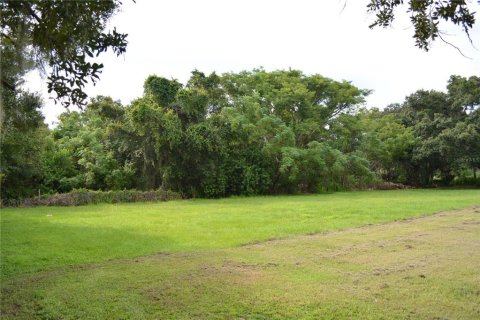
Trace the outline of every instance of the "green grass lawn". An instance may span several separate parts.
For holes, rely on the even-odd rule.
[[[442,210],[466,207],[480,203],[480,190],[401,190],[387,191],[346,192],[320,195],[232,198],[217,200],[195,200],[154,203],[83,206],[79,207],[48,207],[1,209],[1,270],[3,279],[20,274],[41,271],[59,267],[85,264],[121,258],[128,258],[160,252],[190,252],[232,247],[265,240],[346,228],[426,215]]]
[[[150,204],[103,205],[72,208],[39,208],[2,210],[2,260],[1,313],[3,319],[480,319],[480,303],[480,190],[410,190],[338,193],[325,195],[237,198],[217,200],[200,200]],[[435,212],[477,205],[476,208],[430,215]],[[400,219],[425,216],[419,219]]]

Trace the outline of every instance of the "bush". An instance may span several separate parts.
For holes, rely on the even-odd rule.
[[[452,185],[455,186],[474,187],[480,187],[480,178],[466,177],[456,177],[453,181]]]
[[[412,187],[399,183],[397,183],[385,181],[380,181],[371,184],[367,187],[370,189],[379,190],[391,190],[404,189],[408,189]]]
[[[182,199],[182,196],[178,193],[162,189],[149,191],[128,190],[114,191],[95,191],[84,189],[76,189],[71,192],[30,198],[22,200],[11,201],[7,203],[2,203],[2,206],[24,206],[28,207],[33,206],[76,206],[92,204],[109,203],[142,202],[166,201],[171,200]]]

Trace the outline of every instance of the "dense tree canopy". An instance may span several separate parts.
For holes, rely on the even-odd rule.
[[[478,162],[480,123],[479,119],[480,107],[480,100],[478,95],[479,85],[479,78],[475,76],[468,78],[452,76],[448,82],[447,93],[431,91],[420,90],[407,97],[405,103],[394,112],[401,121],[412,130],[417,142],[412,150],[410,165],[411,166],[407,181],[414,184],[426,185],[431,184],[437,175],[447,184],[464,169],[470,167],[474,177],[478,166]]]
[[[404,103],[391,106],[383,111],[361,107],[368,90],[362,90],[345,81],[340,82],[318,75],[306,75],[296,70],[268,72],[261,69],[220,75],[194,71],[186,84],[153,75],[145,79],[143,95],[125,107],[108,97],[95,97],[82,112],[69,111],[61,115],[59,125],[53,130],[47,129],[38,113],[39,99],[25,92],[15,98],[18,113],[9,115],[7,125],[12,125],[16,130],[3,131],[2,150],[2,199],[32,196],[37,193],[67,192],[79,188],[99,190],[137,189],[146,190],[162,187],[180,192],[187,196],[202,197],[330,191],[366,187],[384,181],[419,186],[470,182],[475,184],[480,163],[480,114],[479,77],[451,76],[445,92],[420,90],[408,96]]]

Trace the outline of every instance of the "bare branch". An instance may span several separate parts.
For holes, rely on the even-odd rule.
[[[345,9],[347,5],[348,0],[344,0],[343,6],[339,13],[339,15],[341,15]]]
[[[38,15],[32,10],[28,3],[24,2],[22,4],[24,8],[31,16],[35,18],[38,23],[41,23],[42,21]]]
[[[445,43],[456,49],[462,56],[468,59],[472,60],[472,58],[465,55],[461,50],[461,49],[456,46],[450,42],[446,40],[442,37],[442,32],[439,31],[438,34],[439,38]]]

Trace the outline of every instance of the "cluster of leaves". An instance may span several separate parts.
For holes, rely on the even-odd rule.
[[[452,0],[448,1],[442,0],[410,0],[406,1],[398,0],[371,0],[367,7],[368,11],[376,14],[376,20],[370,25],[370,29],[377,26],[383,27],[387,27],[391,26],[396,15],[395,9],[407,2],[407,11],[410,15],[410,19],[414,28],[414,38],[416,42],[416,46],[424,50],[428,50],[432,42],[438,37],[445,41],[442,37],[442,32],[439,27],[441,21],[450,22],[461,27],[464,33],[470,38],[470,31],[475,23],[475,12],[472,11],[468,2],[464,0]]]
[[[151,75],[145,82],[144,95],[125,107],[107,97],[95,97],[82,112],[66,112],[61,116],[59,125],[51,131],[45,128],[28,135],[31,142],[24,144],[24,148],[35,154],[37,160],[33,165],[19,159],[28,159],[27,151],[13,150],[19,161],[14,161],[4,155],[7,164],[4,169],[2,196],[8,198],[23,197],[39,189],[44,193],[68,192],[74,189],[113,190],[131,189],[146,190],[162,189],[175,191],[190,197],[220,197],[225,196],[330,191],[360,188],[376,185],[397,188],[402,184],[430,185],[439,181],[448,184],[455,178],[465,181],[469,176],[475,179],[480,163],[480,78],[451,76],[447,93],[421,90],[409,96],[403,104],[392,106],[383,111],[360,108],[368,91],[358,89],[349,82],[340,82],[317,75],[308,76],[296,70],[267,72],[261,69],[248,72],[206,75],[195,70],[187,84]],[[36,176],[19,176],[20,172],[39,172]]]
[[[23,73],[32,68],[43,70],[49,66],[48,91],[57,94],[56,101],[61,101],[64,106],[75,105],[81,106],[85,105],[87,96],[83,89],[88,80],[94,83],[99,77],[103,65],[89,60],[110,48],[118,55],[124,53],[127,45],[126,34],[119,33],[114,29],[110,31],[105,31],[108,21],[116,12],[121,4],[119,0],[89,1],[54,1],[32,0],[26,1],[17,0],[13,1],[0,1],[0,8],[1,12],[0,21],[2,46],[13,48],[14,56],[8,61],[17,61],[17,73]],[[16,90],[17,83],[4,76],[2,70],[2,88],[12,90]]]

